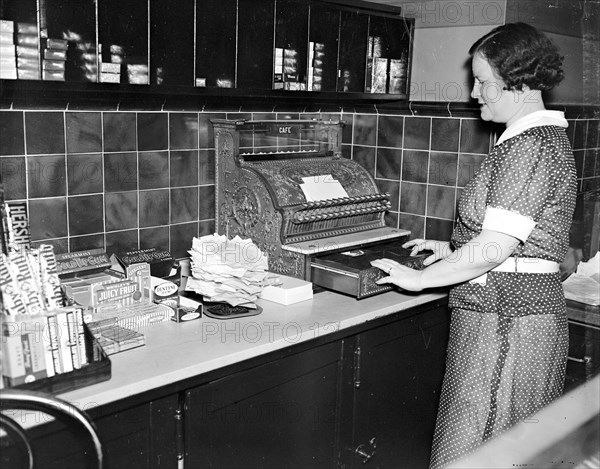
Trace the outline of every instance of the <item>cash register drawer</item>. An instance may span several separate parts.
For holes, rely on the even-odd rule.
[[[315,285],[353,296],[360,299],[391,290],[395,287],[388,285],[379,285],[375,282],[385,276],[384,272],[369,263],[373,260],[383,258],[389,258],[409,267],[419,270],[423,268],[423,260],[430,255],[432,251],[424,251],[414,256],[410,256],[410,250],[401,247],[399,241],[388,243],[320,256],[311,259],[311,281]]]

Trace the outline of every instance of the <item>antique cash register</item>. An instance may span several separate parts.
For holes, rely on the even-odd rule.
[[[360,164],[341,156],[341,149],[343,121],[301,120],[264,120],[260,121],[232,120],[213,120],[216,155],[216,231],[229,237],[251,238],[268,257],[269,270],[294,277],[309,280],[316,284],[362,298],[391,289],[388,285],[380,286],[374,282],[385,274],[370,265],[370,260],[381,257],[394,257],[411,265],[419,260],[411,257],[401,247],[401,239],[411,232],[385,226],[384,217],[391,204],[388,194],[379,191],[373,178]]]

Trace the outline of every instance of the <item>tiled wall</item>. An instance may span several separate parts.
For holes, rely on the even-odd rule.
[[[388,224],[412,230],[414,237],[447,239],[452,229],[458,196],[488,151],[497,130],[475,117],[433,117],[352,111],[330,114],[309,113],[219,112],[148,112],[91,110],[77,111],[27,109],[0,111],[0,175],[7,200],[28,200],[32,241],[53,243],[59,253],[101,247],[110,253],[116,250],[156,246],[168,248],[176,257],[186,257],[193,237],[211,233],[214,229],[214,159],[211,118],[341,118],[347,122],[344,132],[344,156],[357,160],[375,176],[381,190],[392,193],[392,210],[387,216]],[[580,192],[600,189],[599,134],[600,119],[573,119],[568,131],[575,152]]]

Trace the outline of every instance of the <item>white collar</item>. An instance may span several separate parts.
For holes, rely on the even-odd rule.
[[[560,111],[540,110],[541,111],[536,111],[520,118],[509,126],[507,127],[498,140],[495,145],[497,145],[529,129],[534,127],[550,125],[566,128],[568,127],[568,123],[564,116],[564,112]]]

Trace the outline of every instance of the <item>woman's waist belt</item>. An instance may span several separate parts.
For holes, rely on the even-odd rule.
[[[559,264],[556,262],[544,259],[537,258],[515,257],[509,257],[503,262],[491,270],[490,272],[534,273],[552,273],[559,272]],[[470,282],[486,284],[487,273],[484,274],[469,281]]]

